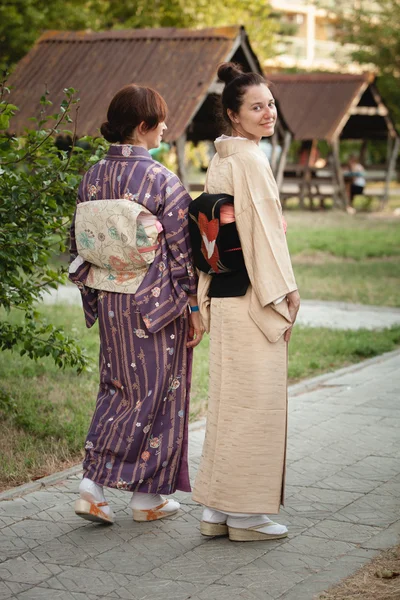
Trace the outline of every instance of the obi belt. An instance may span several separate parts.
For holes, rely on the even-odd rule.
[[[159,243],[158,237],[163,228],[157,217],[140,204],[124,199],[106,199],[83,202],[77,205],[75,221],[75,232],[78,254],[77,258],[70,264],[70,272],[74,272],[84,261],[90,262],[91,266],[85,285],[91,288],[107,291],[131,294],[136,292],[143,280],[150,265],[154,260]]]
[[[208,295],[212,297],[233,297],[245,295],[250,283],[245,264],[239,236],[234,216],[234,197],[227,194],[211,194],[204,192],[189,205],[189,229],[194,261],[197,268],[212,277]]]

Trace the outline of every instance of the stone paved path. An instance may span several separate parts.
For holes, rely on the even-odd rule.
[[[336,329],[354,330],[361,329],[381,329],[400,324],[400,308],[369,306],[340,302],[330,302],[315,300],[302,300],[301,306],[297,320],[298,324],[307,326],[320,327],[326,327]],[[43,299],[46,304],[64,304],[81,305],[79,289],[72,285],[66,285],[46,293]]]
[[[267,542],[235,543],[225,538],[208,539],[201,536],[198,529],[202,509],[192,501],[190,494],[177,493],[183,508],[175,518],[151,523],[134,523],[126,506],[129,494],[110,490],[108,496],[116,512],[117,522],[111,527],[95,525],[80,519],[72,512],[80,475],[72,475],[54,485],[28,493],[22,497],[0,501],[0,599],[37,600],[308,600],[354,571],[380,550],[396,543],[400,529],[400,442],[400,355],[399,351],[293,386],[290,390],[290,412],[288,446],[287,502],[278,520],[288,525],[291,534],[287,539]],[[191,475],[195,474],[204,437],[204,429],[199,422],[190,433]]]

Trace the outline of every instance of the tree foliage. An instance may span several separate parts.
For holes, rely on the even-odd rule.
[[[398,0],[379,0],[379,3],[373,3],[362,0],[353,9],[348,9],[348,3],[343,3],[344,7],[339,11],[340,21],[340,34],[343,42],[355,44],[356,47],[352,54],[353,59],[362,64],[369,65],[373,64],[377,67],[378,75],[378,86],[394,115],[396,122],[400,127],[400,4]]]
[[[112,0],[28,0],[5,0],[0,6],[0,63],[12,65],[24,56],[43,31],[51,29],[70,30],[91,29],[95,31],[118,28],[167,27],[180,27],[195,28],[234,25],[245,25],[255,49],[261,59],[271,55],[273,51],[274,35],[278,28],[276,20],[271,18],[271,11],[267,0],[127,0],[123,3]]]
[[[0,350],[16,349],[34,359],[51,355],[58,366],[73,365],[80,371],[87,366],[86,356],[79,346],[60,329],[55,327],[39,316],[34,306],[45,290],[65,281],[65,267],[51,267],[54,252],[65,252],[69,226],[76,201],[77,188],[83,171],[92,163],[97,161],[104,152],[104,141],[87,139],[90,149],[74,148],[71,152],[58,150],[54,142],[54,136],[63,132],[73,136],[73,132],[64,129],[72,122],[70,114],[76,102],[73,89],[65,89],[65,97],[57,113],[46,114],[52,107],[46,92],[42,98],[42,118],[32,120],[34,128],[27,130],[21,138],[10,137],[6,132],[17,107],[7,103],[8,90],[3,83],[1,87],[0,110],[0,282]],[[23,322],[8,318],[20,310],[24,316]]]

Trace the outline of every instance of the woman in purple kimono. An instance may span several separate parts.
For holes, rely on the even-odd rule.
[[[100,383],[96,406],[85,444],[84,476],[79,488],[80,499],[76,501],[75,512],[86,519],[111,524],[114,518],[103,492],[104,486],[133,492],[130,506],[136,521],[154,520],[175,514],[179,508],[178,501],[162,498],[176,490],[190,491],[187,456],[188,409],[193,347],[200,342],[203,332],[199,317],[196,294],[197,283],[189,244],[187,214],[191,199],[178,178],[150,156],[149,149],[159,146],[164,131],[167,108],[164,99],[151,88],[129,85],[120,90],[113,99],[108,110],[107,121],[101,127],[102,135],[112,144],[107,155],[84,175],[79,191],[77,207],[71,229],[71,261],[68,277],[80,288],[87,328],[99,320],[100,344]],[[146,233],[156,226],[156,245],[148,248]],[[132,248],[131,235],[134,230],[136,248]],[[136,220],[130,221],[135,210],[140,213]],[[141,262],[141,256],[153,256]]]

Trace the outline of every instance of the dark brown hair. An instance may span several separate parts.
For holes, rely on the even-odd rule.
[[[101,133],[106,140],[112,143],[123,142],[131,135],[133,130],[142,122],[144,122],[146,131],[156,128],[158,124],[166,119],[167,113],[167,106],[165,101],[159,93],[151,88],[130,84],[119,90],[110,103],[107,114],[107,121],[102,124],[100,129]]]
[[[221,100],[222,106],[222,117],[229,126],[233,125],[227,113],[228,109],[236,113],[238,113],[243,102],[243,97],[248,87],[256,85],[268,85],[267,81],[260,74],[253,72],[244,72],[239,64],[231,62],[221,63],[218,69],[218,79],[226,84],[223,91]]]

